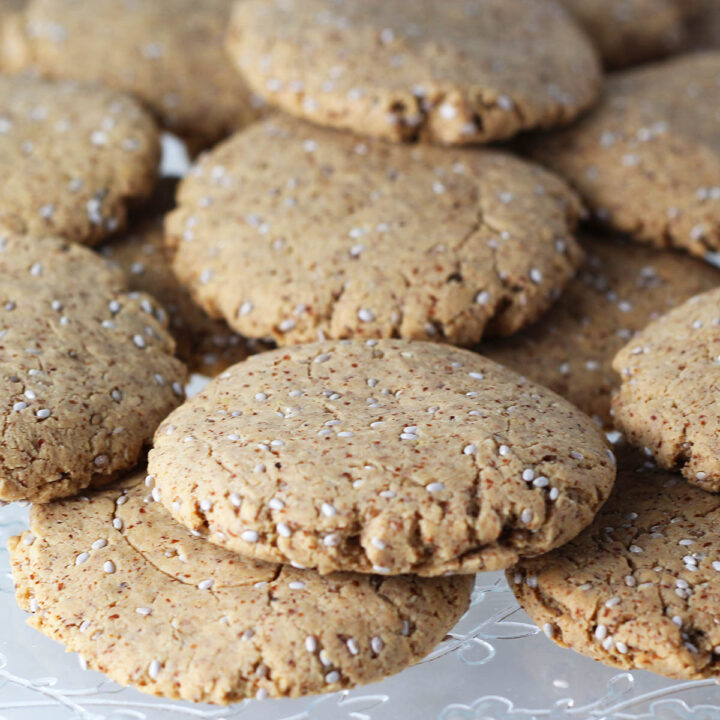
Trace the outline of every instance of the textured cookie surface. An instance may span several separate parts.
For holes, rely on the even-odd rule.
[[[122,227],[126,217],[126,206],[131,199],[147,197],[152,190],[160,153],[157,129],[152,119],[136,102],[121,94],[96,87],[42,81],[20,76],[0,76],[0,165],[3,169],[3,188],[0,197],[0,229],[39,235],[54,234],[72,241],[93,244]]]
[[[470,572],[507,567],[521,555],[540,553],[567,541],[587,525],[609,493],[616,473],[612,457],[591,420],[554,394],[473,353],[436,344],[385,340],[328,342],[278,350],[255,356],[221,374],[201,393],[168,417],[158,430],[149,463],[164,505],[184,525],[207,535],[209,539],[248,556],[275,561],[294,561],[321,571],[352,570],[435,575],[448,571]]]
[[[322,129],[291,119],[279,117],[251,126],[206,155],[180,186],[177,210],[166,223],[169,243],[177,247],[174,270],[212,316],[223,316],[243,337],[274,338],[280,345],[312,341],[322,337],[397,337],[440,340],[462,345],[475,343],[484,333],[509,334],[538,317],[572,275],[582,256],[572,234],[579,211],[578,201],[564,183],[544,171],[505,154],[482,150],[456,150],[360,141],[350,135]]]
[[[621,388],[613,400],[613,409],[617,425],[634,445],[648,448],[662,467],[679,468],[688,480],[709,491],[720,492],[720,405],[718,399],[720,384],[720,288],[697,296],[652,323],[619,352],[613,363],[622,378]]]
[[[263,344],[245,339],[233,332],[224,321],[211,319],[193,300],[189,292],[180,284],[172,270],[172,251],[164,244],[162,224],[164,213],[172,208],[175,183],[163,183],[159,186],[152,208],[137,218],[125,237],[103,245],[100,252],[114,266],[121,268],[126,274],[129,290],[150,293],[168,313],[170,330],[176,342],[176,354],[192,371],[212,376],[253,353],[268,348]]]
[[[30,624],[84,657],[88,666],[149,693],[187,700],[226,703],[249,697],[292,696],[333,691],[381,679],[421,659],[440,641],[468,607],[472,582],[470,577],[428,579],[340,574],[322,577],[313,572],[250,561],[190,535],[157,503],[139,475],[117,487],[82,498],[35,506],[31,512],[31,531],[9,541],[18,603],[32,614]]]
[[[182,401],[185,367],[171,355],[175,345],[166,330],[162,312],[145,294],[127,295],[121,274],[107,269],[103,261],[86,248],[53,239],[11,235],[0,236],[0,500],[32,500],[41,502],[71,494],[93,483],[108,481],[115,473],[133,466],[161,420]]]
[[[250,92],[225,51],[225,37],[233,0],[127,0],[119,4],[116,0],[93,0],[91,11],[85,3],[74,0],[30,0],[23,19],[6,43],[15,46],[11,60],[17,68],[32,67],[45,77],[100,82],[104,85],[131,93],[143,101],[167,128],[188,140],[193,150],[207,145],[256,117]]]
[[[680,49],[686,36],[686,14],[683,10],[683,0],[561,0],[565,6],[578,21],[597,47],[606,66],[615,68],[643,62],[669,54]]]
[[[611,227],[628,233],[636,239],[659,246],[677,246],[698,255],[720,248],[720,120],[716,111],[720,100],[720,52],[698,53],[609,77],[605,98],[601,104],[573,128],[533,140],[529,145],[530,154],[571,181],[600,219]]]
[[[632,337],[653,319],[697,294],[720,285],[720,271],[709,264],[677,253],[661,251],[607,237],[586,237],[580,241],[588,257],[579,273],[567,286],[561,297],[541,319],[530,328],[510,338],[482,344],[477,351],[496,361],[555,391],[606,426],[612,424],[610,413],[611,391],[619,385],[620,377],[611,369],[614,356]]]
[[[591,44],[554,0],[428,0],[408,3],[403,0],[340,0],[251,0],[236,4],[228,42],[232,53],[254,91],[284,110],[322,124],[394,140],[422,140],[448,144],[476,143],[510,137],[523,129],[564,125],[595,100],[600,86],[599,64]]]
[[[720,628],[716,620],[720,612],[720,498],[688,485],[678,477],[652,467],[637,471],[621,462],[615,491],[590,528],[564,547],[540,558],[525,560],[508,572],[508,579],[524,610],[556,642],[609,665],[627,669],[640,668],[677,678],[717,677]]]

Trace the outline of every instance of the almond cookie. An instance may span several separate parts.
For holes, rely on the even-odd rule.
[[[117,488],[32,508],[31,531],[9,540],[18,604],[33,613],[29,624],[81,655],[90,667],[103,672],[116,681],[148,693],[198,702],[229,703],[247,698],[284,697],[330,692],[382,679],[420,660],[444,637],[468,607],[472,585],[470,577],[428,579],[341,574],[325,577],[313,572],[248,560],[197,538],[175,522],[157,502],[138,474]]]
[[[686,11],[683,6],[688,0],[562,0],[563,4],[574,16],[596,45],[606,67],[615,68],[644,62],[667,55],[680,49],[686,36]]]
[[[581,208],[575,196],[563,182],[537,167],[496,151],[394,145],[321,129],[289,118],[277,117],[249,127],[204,156],[180,187],[177,209],[166,222],[168,241],[177,250],[173,266],[178,276],[212,317],[223,317],[243,337],[272,338],[282,345],[314,341],[321,337],[396,337],[440,340],[470,346],[486,332],[508,335],[540,316],[578,267],[582,255],[572,235]]]
[[[544,556],[523,561],[506,575],[522,607],[553,641],[609,665],[626,669],[645,669],[671,677],[692,679],[717,677],[720,627],[716,620],[720,612],[720,497],[708,494],[653,466],[634,469],[636,463],[621,464],[615,491],[590,528],[567,545]]]
[[[231,53],[253,89],[266,100],[288,112],[325,125],[397,141],[419,140],[447,144],[465,144],[504,139],[530,128],[548,128],[567,123],[596,99],[600,86],[600,68],[593,46],[558,3],[550,0],[432,0],[408,3],[402,0],[249,0],[236,3],[228,41]]]
[[[711,492],[720,492],[720,409],[717,398],[720,360],[720,288],[697,296],[653,322],[618,353],[612,365],[622,378],[621,388],[612,401],[616,424],[634,445],[646,448],[663,468],[679,468],[687,480]]]
[[[0,499],[43,502],[71,494],[91,484],[108,482],[117,472],[135,466],[144,444],[148,444],[160,421],[182,401],[185,367],[171,355],[175,346],[167,330],[163,311],[144,294],[126,294],[122,274],[108,269],[103,261],[86,248],[54,239],[5,234],[0,236],[0,459]]]
[[[249,358],[219,376],[202,392],[169,416],[157,431],[149,464],[162,500],[177,520],[215,542],[244,555],[270,561],[294,562],[326,573],[338,570],[429,575],[505,568],[522,556],[541,553],[568,541],[590,522],[610,492],[615,476],[614,460],[593,422],[563,399],[474,353],[432,343],[374,340],[326,342],[276,350]]]
[[[158,131],[151,117],[133,100],[121,94],[96,87],[43,81],[25,77],[0,75],[0,165],[3,169],[3,188],[0,197],[0,229],[35,235],[56,235],[71,241],[93,244],[125,225],[128,202],[149,196],[154,184],[160,153]]]
[[[532,327],[508,339],[483,344],[477,349],[484,355],[557,392],[606,427],[612,425],[610,406],[612,390],[618,386],[620,379],[612,369],[612,361],[615,355],[632,337],[652,320],[695,295],[720,285],[720,271],[708,263],[673,252],[659,251],[615,238],[588,235],[580,241],[587,256],[584,265],[552,308]]]
[[[233,130],[253,120],[257,115],[258,100],[251,97],[249,89],[233,66],[224,46],[232,0],[137,0],[120,4],[115,0],[93,0],[91,7],[75,0],[29,0],[27,10],[6,41],[14,68],[30,67],[47,77],[85,81],[97,81],[109,87],[132,93],[150,108],[166,128],[186,139],[193,151],[208,146]]]
[[[720,120],[716,111],[720,101],[720,51],[692,55],[612,76],[608,79],[606,95],[601,105],[575,126],[565,131],[536,138],[527,146],[531,155],[568,179],[580,192],[600,220],[612,228],[629,233],[634,239],[662,247],[675,246],[697,255],[720,248]]]
[[[229,366],[269,347],[259,342],[245,339],[232,331],[224,321],[211,319],[193,300],[188,291],[180,284],[172,270],[172,253],[163,240],[163,217],[172,207],[176,182],[165,179],[157,188],[152,206],[142,212],[125,237],[103,245],[100,252],[113,266],[121,268],[125,274],[130,290],[149,293],[159,301],[169,315],[169,328],[176,342],[176,355],[188,365],[191,371],[213,377]]]

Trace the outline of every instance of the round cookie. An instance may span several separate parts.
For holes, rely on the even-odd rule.
[[[504,139],[531,128],[547,128],[565,124],[595,101],[601,84],[599,63],[590,42],[555,0],[424,0],[410,3],[402,0],[249,0],[236,4],[228,40],[230,51],[254,91],[285,111],[321,124],[397,141],[419,140],[447,144],[465,144]]]
[[[212,317],[223,317],[243,337],[271,338],[283,345],[314,341],[323,337],[396,337],[439,340],[471,346],[486,332],[506,335],[533,321],[549,306],[581,261],[581,253],[572,235],[581,207],[565,183],[539,168],[497,151],[393,145],[377,141],[362,142],[350,135],[321,129],[287,117],[276,117],[251,126],[205,155],[179,187],[178,208],[166,221],[167,240],[176,250],[174,271]]]
[[[176,342],[176,355],[187,364],[190,371],[212,376],[256,352],[268,349],[267,345],[243,338],[231,330],[224,321],[211,319],[193,300],[189,292],[180,284],[172,270],[172,253],[163,241],[163,217],[172,207],[176,182],[164,181],[158,186],[152,207],[145,209],[131,226],[131,231],[122,238],[103,245],[100,251],[112,266],[121,268],[125,273],[130,291],[145,292],[154,296],[168,313],[170,330]]]
[[[561,0],[595,44],[606,67],[615,68],[641,63],[670,54],[680,49],[686,36],[686,11],[683,6],[688,0]]]
[[[531,140],[526,148],[532,156],[568,179],[580,192],[601,221],[611,227],[630,234],[634,239],[662,247],[675,246],[697,255],[720,248],[720,120],[716,111],[720,100],[720,51],[686,56],[612,76],[608,80],[605,98],[598,108],[570,129]]]
[[[32,614],[30,624],[84,657],[89,667],[104,672],[114,680],[152,694],[198,702],[228,703],[251,697],[284,697],[329,692],[379,680],[420,660],[446,635],[470,604],[471,577],[424,579],[413,577],[385,578],[344,573],[323,578],[314,572],[250,561],[199,539],[172,520],[137,474],[118,487],[83,498],[60,501],[31,509],[31,531],[9,541],[18,603]]]
[[[717,676],[720,629],[716,619],[720,613],[720,557],[716,551],[720,542],[720,498],[688,485],[678,477],[651,467],[635,469],[635,464],[621,462],[615,491],[592,525],[569,544],[542,557],[523,560],[506,575],[523,608],[553,641],[609,665],[626,669],[644,669],[675,678],[697,679]]]
[[[477,350],[487,357],[557,392],[604,426],[612,426],[610,406],[612,392],[619,384],[619,378],[612,369],[612,360],[618,351],[653,319],[697,294],[720,285],[720,271],[708,263],[673,252],[660,251],[616,238],[597,236],[581,237],[581,244],[586,253],[586,261],[576,277],[571,280],[560,298],[536,324],[510,338],[482,344]]]
[[[0,229],[35,235],[56,235],[71,241],[93,244],[124,226],[128,202],[149,196],[154,184],[160,152],[158,131],[151,117],[133,100],[121,94],[97,87],[43,81],[21,76],[0,76],[0,165],[4,169],[3,190],[0,196]]]
[[[182,401],[186,370],[172,355],[174,344],[166,329],[164,314],[145,294],[127,294],[121,272],[109,270],[103,261],[86,248],[50,238],[2,234],[0,242],[0,501],[25,500],[43,502],[73,493],[92,484],[107,482],[119,471],[133,467],[161,420]]]
[[[157,116],[163,126],[187,140],[193,152],[205,147],[257,117],[259,104],[233,66],[223,46],[233,0],[133,0],[120,5],[114,0],[93,0],[91,13],[84,3],[73,0],[30,0],[22,20],[6,33],[12,65],[17,69],[31,67],[45,77],[97,82],[135,95]]]
[[[697,296],[653,322],[621,350],[614,359],[613,366],[622,378],[622,385],[613,400],[613,410],[617,427],[626,434],[629,441],[634,445],[646,448],[663,468],[678,468],[689,481],[711,492],[720,492],[720,407],[717,399],[720,359],[720,288]]]
[[[249,358],[214,379],[206,389],[169,416],[158,429],[148,463],[163,503],[180,523],[243,555],[271,561],[292,562],[327,573],[337,570],[438,575],[448,572],[470,573],[507,567],[521,556],[542,553],[571,539],[589,523],[609,494],[615,475],[614,459],[591,420],[558,396],[475,354],[439,344],[385,340],[328,342],[276,350]]]

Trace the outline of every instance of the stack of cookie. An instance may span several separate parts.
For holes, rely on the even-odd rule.
[[[720,52],[712,49],[603,77],[601,66],[625,66],[710,42],[692,29],[720,13],[715,5],[666,0],[646,23],[646,1],[462,0],[212,0],[95,1],[92,9],[71,0],[0,1],[0,153],[6,172],[0,207],[0,500],[33,502],[30,530],[10,542],[18,601],[38,628],[117,681],[166,697],[217,703],[328,692],[378,680],[425,657],[465,612],[478,571],[505,569],[522,604],[553,639],[609,663],[687,677],[715,675],[720,555],[713,525],[720,479],[713,392],[720,363],[720,272],[700,258],[720,245]],[[160,126],[179,134],[199,156],[184,181],[157,181]],[[184,400],[188,369],[216,376],[199,395]],[[607,439],[622,447],[621,436],[653,456],[663,470],[623,448],[618,469]]]

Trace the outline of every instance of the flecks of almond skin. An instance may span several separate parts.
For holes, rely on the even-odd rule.
[[[542,553],[565,542],[587,525],[608,495],[615,477],[614,460],[594,422],[556,395],[474,353],[431,343],[375,340],[327,342],[277,350],[254,356],[218,376],[205,390],[169,416],[157,432],[149,463],[163,503],[182,524],[245,556],[318,568],[323,573],[341,570],[429,575],[506,568],[521,556]]]
[[[592,44],[558,3],[529,3],[518,0],[489,0],[474,4],[433,0],[418,5],[395,0],[344,1],[329,3],[325,0],[250,0],[235,6],[228,42],[230,53],[255,92],[286,112],[323,125],[395,141],[423,141],[446,145],[461,145],[505,139],[527,129],[553,127],[566,124],[595,100],[602,84],[599,63]]]
[[[590,527],[567,545],[542,557],[524,560],[507,572],[508,580],[524,610],[557,642],[609,665],[626,669],[644,669],[674,678],[697,679],[717,676],[717,651],[720,646],[720,627],[714,620],[719,614],[720,557],[717,552],[719,545],[720,497],[693,487],[676,475],[660,470],[638,456],[621,458],[616,490]]]
[[[227,703],[249,698],[290,697],[334,691],[382,679],[418,661],[439,643],[468,607],[473,578],[460,576],[432,579],[344,574],[323,577],[311,571],[248,560],[205,541],[176,523],[155,499],[158,493],[153,477],[136,473],[112,488],[79,498],[32,506],[30,531],[9,541],[18,604],[31,612],[30,624],[84,658],[90,668],[105,672],[111,679],[152,694],[197,702]]]
[[[588,257],[576,277],[571,280],[560,298],[544,316],[530,328],[509,338],[480,344],[478,351],[560,394],[609,430],[613,427],[610,404],[612,392],[620,385],[620,376],[611,369],[614,356],[636,333],[645,328],[650,321],[696,294],[718,286],[720,282],[720,271],[709,263],[669,251],[661,251],[617,238],[586,236],[580,242]]]
[[[281,345],[315,341],[320,337],[363,338],[398,337],[471,345],[487,334],[507,335],[536,320],[555,299],[581,262],[581,251],[572,235],[581,209],[576,197],[562,181],[533,165],[496,151],[413,147],[361,140],[279,116],[251,126],[203,157],[179,187],[178,208],[166,220],[167,240],[175,250],[174,271],[210,315],[224,318],[243,337],[272,338]]]
[[[719,410],[717,396],[717,385],[720,367],[720,290],[716,289],[696,296],[659,318],[640,333],[617,354],[613,364],[623,382],[613,401],[613,410],[617,427],[625,433],[632,444],[645,449],[664,468],[680,470],[688,481],[712,492],[720,492],[720,446],[718,442]]]
[[[128,293],[121,273],[111,269],[89,249],[54,238],[0,233],[0,427],[0,501],[27,500],[42,502],[72,494],[92,484],[108,483],[118,472],[133,467],[162,419],[183,400],[187,374],[184,365],[173,357],[174,343],[167,330],[167,314],[148,294]]]

